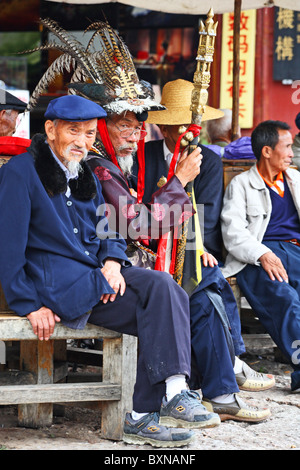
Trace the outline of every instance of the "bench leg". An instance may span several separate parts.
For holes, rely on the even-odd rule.
[[[102,437],[107,439],[118,440],[122,440],[124,419],[125,413],[132,410],[132,399],[134,386],[136,378],[137,350],[137,338],[124,334],[121,338],[113,339],[103,339],[103,382],[108,382],[121,384],[121,401],[108,401],[102,403],[102,422],[101,427]]]
[[[239,287],[237,283],[236,278],[232,277],[231,278],[227,278],[227,280],[230,285],[234,295],[236,302],[239,314],[240,316],[241,312],[241,299],[242,295]]]
[[[45,341],[35,341],[21,341],[20,346],[20,364],[21,370],[25,370],[35,374],[37,384],[48,384],[53,383],[53,360],[54,342],[53,340]],[[20,404],[18,407],[18,422],[20,426],[34,428],[49,426],[52,424],[53,416],[53,406],[50,402],[43,404]]]
[[[0,365],[6,363],[6,346],[4,341],[0,341]]]

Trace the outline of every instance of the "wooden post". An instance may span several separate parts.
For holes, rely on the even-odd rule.
[[[37,384],[53,384],[53,362],[54,340],[44,341],[34,340],[32,341],[20,341],[20,364],[21,370],[32,372],[35,375]],[[20,404],[18,408],[18,421],[20,426],[35,428],[49,426],[52,424],[53,416],[53,403],[44,403],[42,404]]]
[[[240,28],[241,6],[242,0],[235,0],[234,7],[234,24],[233,47],[233,87],[232,120],[232,139],[233,141],[239,138],[239,92],[240,56]]]
[[[137,349],[137,338],[123,334],[121,338],[113,339],[103,339],[103,382],[109,382],[121,385],[121,399],[118,401],[108,401],[102,403],[102,423],[101,428],[102,434],[102,438],[116,440],[121,440],[123,433],[123,424],[126,411],[132,411],[132,399],[134,386],[136,379]]]

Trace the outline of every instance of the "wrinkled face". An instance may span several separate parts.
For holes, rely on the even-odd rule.
[[[160,125],[160,129],[163,135],[166,144],[171,153],[174,153],[176,144],[180,134],[179,133],[178,131],[181,126],[179,125]],[[183,124],[186,128],[190,125],[187,124]]]
[[[127,157],[131,155],[137,151],[137,144],[140,138],[142,127],[142,122],[137,121],[136,115],[132,112],[126,112],[125,114],[119,115],[114,115],[107,120],[107,127],[110,139],[115,151],[117,157]],[[133,132],[130,136],[125,137],[122,135],[128,131],[129,134],[131,129]]]
[[[69,162],[74,161],[78,162],[85,157],[95,141],[97,125],[97,118],[88,121],[72,122],[60,120],[52,121],[48,120],[45,124],[45,129],[48,142],[51,148],[60,161],[67,167]]]
[[[15,133],[16,127],[16,123],[18,116],[18,111],[14,110],[1,110],[0,113],[0,136],[11,136]]]
[[[279,130],[278,132],[279,136],[279,140],[274,149],[270,147],[264,147],[264,150],[267,151],[268,156],[270,165],[273,170],[274,170],[274,174],[278,174],[279,172],[284,171],[289,167],[292,162],[293,154],[292,148],[293,140],[292,136],[290,132],[286,130]]]

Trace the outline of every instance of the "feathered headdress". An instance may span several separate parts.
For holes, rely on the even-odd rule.
[[[138,113],[150,110],[166,109],[154,100],[154,93],[149,83],[139,79],[130,53],[125,43],[107,22],[98,21],[89,25],[85,32],[94,31],[86,48],[76,39],[62,28],[54,21],[50,19],[40,19],[41,23],[46,27],[59,39],[61,43],[51,42],[26,52],[33,52],[39,50],[57,49],[63,53],[50,65],[33,92],[27,107],[28,111],[34,107],[39,97],[56,77],[65,71],[69,72],[74,71],[69,84],[70,93],[76,93],[99,103],[107,112],[120,114],[125,111],[131,111]],[[99,39],[100,47],[96,50],[95,45],[96,39]]]

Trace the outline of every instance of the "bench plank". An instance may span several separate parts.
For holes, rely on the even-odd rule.
[[[32,340],[37,340],[36,336],[33,332],[31,324],[26,317],[22,317],[10,315],[6,315],[2,313],[0,319],[0,340],[5,341]],[[65,326],[57,322],[51,339],[82,339],[105,338],[116,338],[121,337],[121,334],[107,329],[90,324],[87,324],[83,330],[76,330]]]
[[[84,402],[94,401],[101,402],[102,408],[101,430],[103,439],[122,440],[123,424],[125,411],[132,409],[132,399],[136,373],[137,353],[137,338],[90,324],[87,324],[83,330],[76,330],[65,326],[60,323],[56,323],[54,332],[49,341],[39,341],[37,337],[33,332],[32,327],[27,318],[18,316],[3,305],[3,297],[0,301],[0,341],[20,341],[20,370],[24,373],[31,373],[37,384],[4,385],[0,387],[0,405],[18,405],[18,424],[25,427],[36,428],[52,425],[53,416],[53,403]],[[98,382],[72,383],[55,383],[54,368],[54,359],[67,361],[66,346],[66,339],[96,339],[103,339],[103,382]]]
[[[87,383],[77,383],[75,387],[73,383],[44,384],[24,385],[12,386],[14,385],[8,385],[1,386],[0,401],[0,405],[28,404],[47,403],[81,402],[92,401],[113,401],[120,400],[121,396],[121,385],[101,382],[89,382]]]

